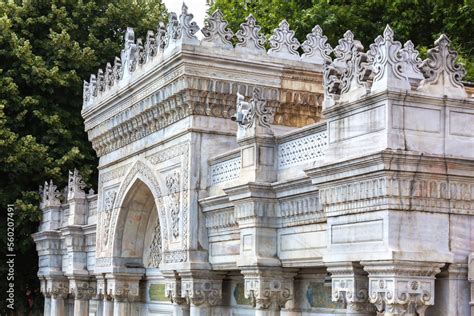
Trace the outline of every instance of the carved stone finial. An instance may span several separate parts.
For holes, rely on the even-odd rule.
[[[336,56],[335,60],[329,65],[325,65],[323,78],[324,98],[323,108],[326,109],[334,105],[339,100],[343,101],[348,100],[352,100],[368,93],[368,80],[371,74],[371,54],[363,52],[363,46],[360,41],[354,39],[354,35],[351,31],[347,31],[342,39],[339,40],[339,44],[335,47],[334,52]]]
[[[407,77],[404,72],[404,62],[401,56],[401,50],[402,46],[400,42],[394,40],[394,33],[388,24],[383,33],[382,39],[377,41],[370,47],[373,54],[373,70],[375,75],[371,89],[371,92],[389,89],[406,90],[410,90],[410,84]]]
[[[108,88],[112,87],[115,83],[115,77],[113,69],[110,63],[108,63],[106,64],[105,73],[105,84],[106,88]]]
[[[40,208],[43,209],[49,207],[56,207],[60,205],[61,204],[60,200],[61,194],[57,189],[57,188],[56,184],[55,186],[52,180],[49,181],[51,182],[45,182],[43,187],[40,186],[39,191],[41,198]]]
[[[461,98],[466,98],[467,94],[461,81],[465,74],[465,70],[460,64],[456,64],[456,61],[458,54],[450,48],[450,39],[443,33],[435,42],[435,47],[428,50],[428,58],[421,63],[420,68],[426,78],[421,81],[418,91],[424,92],[433,95]]]
[[[167,45],[168,41],[167,30],[166,25],[162,22],[160,22],[158,27],[157,30],[156,40],[157,44],[156,43],[158,51],[163,51],[163,50]]]
[[[299,54],[297,50],[300,46],[299,42],[295,36],[295,31],[290,30],[288,22],[284,19],[275,30],[270,38],[269,43],[271,47],[268,52],[268,55],[278,57],[289,59],[299,60]]]
[[[157,55],[157,51],[158,49],[157,44],[154,33],[153,31],[149,30],[147,33],[146,41],[145,46],[145,56],[146,60],[153,57]]]
[[[132,27],[127,27],[124,37],[124,48],[127,49],[132,45],[135,43],[135,36],[134,31]]]
[[[85,189],[85,184],[82,178],[82,177],[77,169],[72,170],[74,171],[69,171],[68,190],[68,200],[74,199],[77,198],[84,198],[85,196],[84,187]]]
[[[121,62],[123,66],[127,65],[126,67],[129,72],[134,72],[136,68],[138,61],[138,48],[136,43],[135,45],[135,37],[133,28],[127,27],[124,37],[124,48],[121,53]]]
[[[92,99],[93,97],[97,97],[98,93],[97,80],[95,75],[93,74],[91,74],[89,82],[89,99]]]
[[[399,52],[401,53],[401,57],[405,64],[404,67],[404,71],[406,75],[409,79],[422,80],[425,78],[419,69],[419,67],[422,61],[419,57],[419,52],[415,48],[414,44],[410,40],[405,43],[403,49]]]
[[[257,25],[256,20],[251,13],[247,18],[245,23],[240,24],[240,30],[235,34],[239,42],[236,46],[236,50],[240,50],[265,51],[265,49],[263,46],[266,40],[264,35],[260,33],[261,27]]]
[[[182,12],[179,18],[180,22],[181,31],[182,39],[183,42],[191,43],[195,43],[198,42],[197,37],[194,35],[199,31],[199,27],[196,22],[193,22],[192,20],[194,16],[190,13],[188,13],[188,8],[184,2],[183,3],[182,8]]]
[[[334,49],[334,53],[336,57],[333,62],[334,66],[340,68],[347,68],[347,63],[352,57],[353,46],[362,46],[360,41],[354,39],[354,35],[349,29],[343,36],[343,38],[339,39],[338,44]]]
[[[346,66],[345,66],[340,80],[341,96],[340,101],[346,101],[353,100],[368,93],[369,89],[368,80],[372,72],[371,63],[371,56],[363,51],[364,47],[359,41],[353,41],[350,47],[351,50],[345,54],[345,58],[349,58],[346,62]]]
[[[322,28],[317,24],[312,30],[312,32],[307,35],[305,40],[301,46],[304,52],[301,57],[303,61],[311,62],[311,63],[323,65],[332,61],[330,55],[332,51],[332,47],[327,42],[327,37],[323,33]]]
[[[97,78],[97,84],[98,94],[99,92],[101,93],[105,91],[106,86],[105,82],[105,78],[104,73],[102,69],[98,69]]]
[[[120,58],[119,57],[115,57],[114,61],[113,72],[115,80],[118,81],[123,78],[123,71],[122,62]]]
[[[208,19],[205,27],[201,31],[204,36],[202,43],[211,43],[221,47],[228,48],[234,47],[230,41],[233,36],[233,32],[227,28],[228,22],[224,18],[222,13],[220,10],[216,10]]]
[[[254,135],[257,133],[272,134],[270,126],[273,117],[273,113],[267,106],[266,100],[261,99],[261,89],[255,88],[252,94],[252,98],[249,102],[245,102],[243,96],[237,93],[237,108],[235,116],[231,119],[238,122],[238,127],[237,138],[241,138],[247,136]]]
[[[181,37],[181,29],[179,26],[179,22],[176,13],[172,12],[170,12],[169,17],[169,21],[168,21],[165,44],[165,48],[169,46],[172,42],[174,42]]]
[[[86,81],[84,81],[83,84],[83,101],[84,105],[87,104],[90,99],[90,92],[89,83]]]

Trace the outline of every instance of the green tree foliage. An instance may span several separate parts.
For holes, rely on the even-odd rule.
[[[0,1],[0,201],[2,222],[0,236],[2,251],[5,251],[5,219],[7,204],[14,204],[16,209],[16,294],[17,306],[26,304],[25,295],[27,286],[34,291],[38,291],[36,251],[30,235],[35,232],[40,219],[38,186],[48,179],[52,179],[60,187],[66,186],[67,170],[78,167],[89,185],[96,182],[96,156],[87,140],[81,116],[83,80],[121,52],[125,26],[133,26],[138,35],[145,35],[148,29],[156,29],[158,22],[166,20],[166,9],[160,0],[119,0],[111,1],[78,0],[26,1]],[[4,275],[6,267],[2,263],[1,294],[5,295],[6,284]],[[6,310],[0,310],[0,314],[4,315]]]
[[[367,47],[381,33],[388,23],[394,29],[397,40],[404,42],[410,39],[424,55],[441,33],[446,33],[451,40],[453,46],[460,55],[459,61],[464,64],[468,74],[464,80],[474,81],[474,37],[471,32],[474,28],[474,7],[472,1],[452,0],[446,1],[412,0],[377,1],[309,0],[216,0],[210,11],[218,8],[222,11],[232,30],[236,31],[248,14],[252,13],[262,27],[262,31],[269,36],[282,19],[286,19],[295,32],[298,39],[303,42],[307,33],[317,24],[321,26],[331,45],[335,46],[346,30],[352,30],[356,37]]]

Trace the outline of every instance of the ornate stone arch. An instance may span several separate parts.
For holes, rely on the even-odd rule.
[[[112,258],[119,254],[119,250],[116,244],[119,236],[117,236],[119,229],[118,225],[120,217],[128,216],[121,213],[128,212],[123,206],[127,199],[127,197],[132,190],[136,190],[137,184],[145,187],[150,191],[153,198],[154,206],[153,210],[157,213],[160,225],[161,236],[167,236],[163,232],[167,231],[166,224],[167,226],[166,219],[161,217],[158,211],[161,202],[161,184],[158,177],[151,167],[144,161],[138,160],[133,165],[123,180],[118,190],[114,203],[111,219],[109,225],[109,229],[110,233],[108,237],[107,244],[112,253],[111,254]],[[163,244],[166,241],[162,240]]]

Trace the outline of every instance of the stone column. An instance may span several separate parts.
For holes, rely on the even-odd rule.
[[[89,316],[89,300],[96,296],[96,287],[94,282],[91,282],[87,279],[76,279],[72,278],[69,282],[70,282],[70,289],[71,293],[74,298],[74,316]]]
[[[47,290],[51,296],[51,302],[50,315],[55,316],[64,316],[66,313],[65,305],[65,301],[69,294],[68,282],[66,278],[61,276],[47,279]]]
[[[256,308],[255,315],[264,316],[276,316],[280,315],[280,310],[286,306],[287,302],[293,299],[294,289],[293,280],[295,275],[294,271],[288,272],[284,272],[281,268],[259,267],[251,267],[240,270],[244,276],[244,281],[245,297],[251,299],[253,307]]]
[[[51,314],[51,293],[44,293],[44,316],[50,316]]]
[[[327,270],[331,273],[332,285],[332,301],[336,302],[341,301],[346,305],[347,313],[349,315],[375,315],[375,310],[373,305],[368,302],[368,292],[369,282],[368,275],[361,265],[355,262],[337,262],[335,263],[327,263]]]
[[[471,253],[469,257],[468,258],[468,280],[470,283],[470,298],[469,302],[470,308],[470,316],[474,315],[474,253]]]
[[[441,273],[436,277],[435,286],[436,290],[435,299],[436,303],[434,306],[427,310],[427,315],[470,315],[469,298],[469,292],[468,269],[467,264],[463,263],[452,263],[445,269],[443,269]]]
[[[181,297],[185,298],[186,302],[190,305],[190,316],[204,316],[211,315],[213,307],[220,304],[222,299],[222,283],[223,275],[216,271],[202,270],[192,270],[190,271],[183,271],[179,273],[181,277]]]
[[[102,302],[103,308],[103,316],[113,316],[114,314],[114,308],[113,310],[114,304],[113,299],[111,295],[105,294],[103,297],[103,304]]]
[[[370,261],[360,262],[369,275],[369,301],[374,304],[376,308],[381,315],[390,316],[401,315],[408,316],[425,315],[425,312],[428,307],[434,305],[435,285],[435,275],[439,273],[444,263],[407,261],[388,260],[386,261]]]
[[[143,275],[140,274],[114,274],[106,276],[107,291],[113,298],[113,316],[127,316],[131,315],[131,302],[138,300],[140,292],[139,281]],[[106,305],[104,304],[104,310]]]

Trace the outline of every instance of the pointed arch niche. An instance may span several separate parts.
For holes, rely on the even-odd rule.
[[[150,168],[144,162],[138,161],[132,168],[122,183],[115,202],[114,213],[110,226],[113,233],[112,237],[112,253],[115,263],[123,267],[150,268],[158,268],[162,255],[162,230],[159,217],[157,204],[161,195],[158,180]]]

